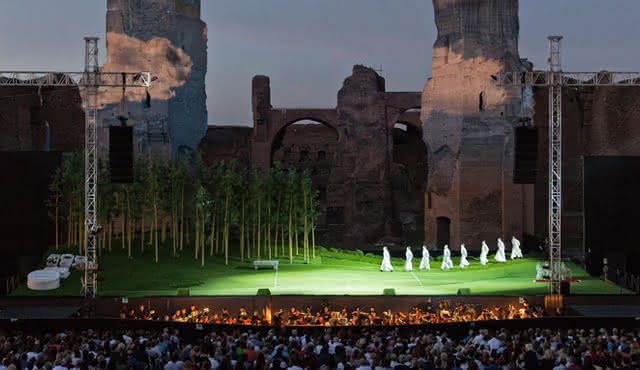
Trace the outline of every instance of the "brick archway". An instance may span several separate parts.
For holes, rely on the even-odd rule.
[[[334,130],[339,142],[341,137],[337,127],[337,115],[335,109],[272,109],[270,113],[269,130],[267,141],[272,149],[275,140],[291,125],[303,121],[313,121],[321,124]]]
[[[308,116],[301,116],[291,121],[283,121],[284,124],[278,125],[279,129],[269,138],[270,146],[270,164],[271,166],[276,159],[274,156],[278,149],[279,149],[284,145],[283,140],[284,140],[289,128],[294,125],[299,123],[303,126],[310,124],[313,126],[320,126],[331,131],[335,135],[333,143],[338,143],[340,140],[340,134],[333,122],[322,120]]]

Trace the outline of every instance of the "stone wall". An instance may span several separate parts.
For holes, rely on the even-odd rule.
[[[513,185],[514,143],[513,127],[519,123],[521,108],[521,98],[510,91],[497,87],[491,76],[505,70],[509,71],[522,69],[518,53],[518,36],[519,28],[517,0],[434,0],[435,20],[439,32],[433,48],[433,63],[432,78],[426,83],[422,98],[422,116],[424,140],[427,145],[429,174],[425,210],[425,239],[431,244],[443,244],[448,240],[455,250],[461,242],[471,249],[479,249],[482,239],[494,245],[497,237],[509,238],[514,235],[521,239],[526,230],[526,194],[532,186]],[[441,228],[438,236],[438,218],[450,219],[449,238]]]
[[[150,71],[157,78],[148,92],[140,89],[129,89],[126,93],[126,104],[121,104],[122,92],[115,89],[101,91],[100,101],[103,105],[100,115],[104,135],[108,126],[120,124],[119,116],[124,116],[134,128],[135,154],[152,151],[154,155],[170,156],[185,148],[196,149],[207,128],[205,80],[207,61],[207,26],[200,18],[200,0],[108,0],[107,21],[107,61],[104,71]],[[106,145],[100,148],[106,152]]]
[[[47,134],[49,130],[49,150],[67,152],[81,150],[84,144],[84,113],[78,88],[43,87],[39,92],[38,87],[1,87],[0,92],[0,151],[41,151],[46,149],[45,143]]]
[[[215,162],[223,161],[228,162],[235,159],[240,166],[250,167],[251,139],[252,127],[230,126],[209,126],[206,135],[202,140],[200,144],[199,149],[206,163],[211,164]]]
[[[584,244],[584,156],[640,156],[640,127],[637,123],[640,119],[640,89],[631,87],[590,87],[581,89],[567,88],[563,89],[563,155],[562,174],[563,182],[562,247],[564,256],[583,256]],[[548,89],[539,88],[535,90],[536,107],[534,121],[539,130],[538,171],[535,195],[535,212],[536,235],[542,238],[546,237],[548,228]]]
[[[336,108],[318,109],[292,109],[271,107],[270,79],[266,76],[254,76],[252,83],[253,133],[249,136],[230,134],[235,128],[217,128],[212,126],[200,147],[206,149],[206,158],[224,157],[230,153],[240,156],[250,153],[250,165],[265,171],[276,161],[282,162],[285,167],[310,168],[313,172],[314,184],[321,194],[321,231],[323,244],[353,247],[376,242],[387,236],[404,236],[405,227],[409,230],[421,229],[424,178],[424,170],[399,171],[399,166],[424,166],[425,151],[421,141],[421,129],[417,112],[407,112],[420,106],[420,92],[385,92],[385,80],[372,69],[364,66],[354,66],[352,75],[346,78],[338,94]],[[393,126],[398,120],[411,126],[412,135],[408,142],[394,151],[393,138]],[[295,124],[309,120],[319,123],[311,125]],[[400,183],[406,185],[401,190],[393,187]],[[247,141],[246,147],[241,148],[236,145]],[[395,154],[399,163],[393,164]],[[411,189],[405,188],[410,182]]]

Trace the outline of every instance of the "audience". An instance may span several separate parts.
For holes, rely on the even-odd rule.
[[[210,369],[234,370],[295,369],[355,369],[360,370],[419,369],[638,369],[640,365],[639,331],[623,329],[553,330],[549,329],[501,330],[496,331],[484,329],[472,330],[460,337],[453,337],[443,331],[417,330],[404,335],[398,327],[362,328],[326,328],[313,335],[303,334],[300,328],[273,328],[261,330],[243,330],[238,326],[203,334],[192,340],[185,340],[177,330],[167,328],[156,331],[143,330],[137,331],[91,330],[47,333],[0,332],[0,370],[46,369],[62,370],[73,369],[154,369],[177,370]]]

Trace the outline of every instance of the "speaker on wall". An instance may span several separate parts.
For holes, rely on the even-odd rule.
[[[537,170],[538,144],[538,133],[536,127],[517,127],[515,130],[515,161],[514,176],[513,180],[515,184],[535,184],[536,180]]]
[[[133,183],[133,128],[125,126],[111,126],[109,129],[109,160],[111,180],[112,183]]]

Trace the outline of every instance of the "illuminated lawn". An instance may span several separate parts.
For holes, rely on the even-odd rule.
[[[174,258],[169,251],[161,253],[159,264],[153,263],[153,250],[147,249],[143,256],[136,250],[132,259],[128,259],[124,250],[114,247],[112,254],[105,253],[100,258],[100,263],[104,270],[101,274],[105,280],[99,283],[98,294],[104,296],[175,296],[177,288],[190,288],[190,295],[255,295],[258,288],[269,288],[274,295],[381,295],[384,288],[395,288],[397,295],[455,295],[460,288],[470,288],[473,295],[544,295],[548,285],[534,282],[537,259],[530,258],[499,264],[493,262],[487,267],[480,266],[478,258],[469,258],[472,266],[463,270],[456,268],[451,271],[439,271],[440,259],[431,259],[431,272],[417,271],[420,257],[414,259],[414,272],[410,273],[402,271],[403,259],[393,258],[394,272],[386,273],[379,272],[380,256],[360,255],[350,252],[322,250],[312,264],[304,265],[299,258],[291,266],[286,259],[280,259],[280,268],[278,272],[266,267],[255,272],[249,261],[243,263],[236,257],[231,258],[229,266],[224,266],[222,257],[207,257],[204,268],[194,259],[193,250],[185,250],[181,257]],[[629,292],[616,286],[588,276],[582,269],[574,265],[570,265],[573,270],[573,278],[583,281],[571,285],[571,294],[625,294]],[[36,295],[59,296],[81,296],[81,272],[73,272],[69,278],[61,282],[61,287],[55,291],[37,292],[29,290],[25,283],[11,294],[15,296]],[[460,259],[454,257],[456,267]],[[414,253],[419,254],[419,250],[415,248]]]

